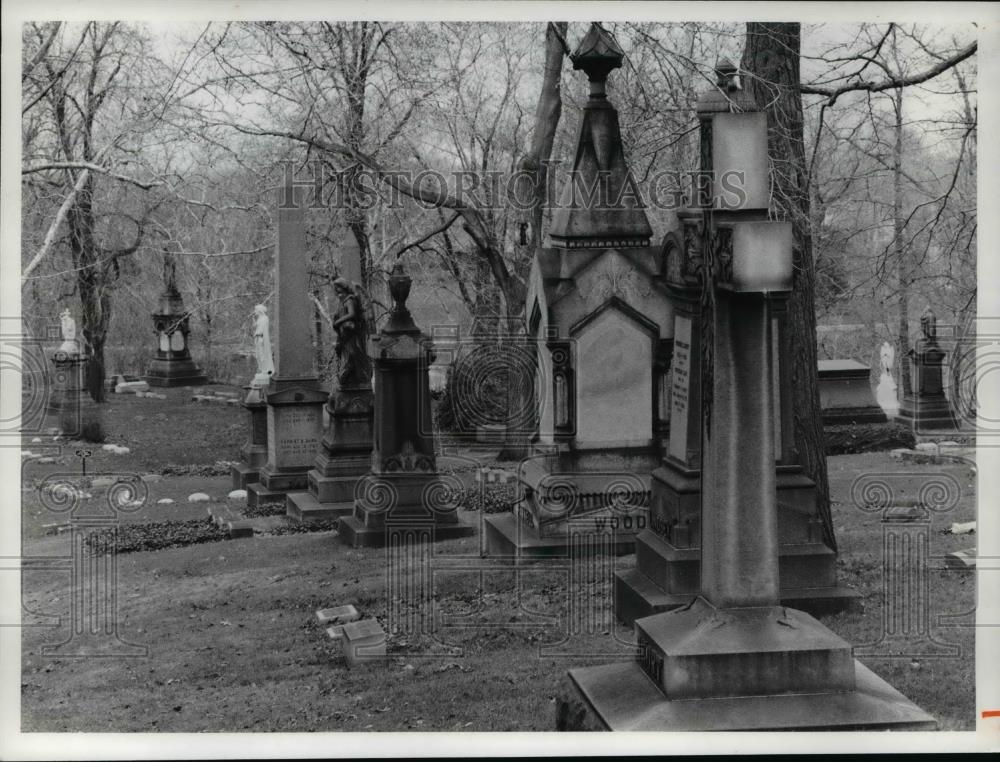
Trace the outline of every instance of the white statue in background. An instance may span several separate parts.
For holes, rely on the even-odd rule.
[[[274,367],[269,328],[269,320],[266,307],[259,303],[254,309],[255,314],[254,335],[254,348],[257,367],[257,373],[251,385],[259,386],[268,384],[274,372]]]
[[[893,346],[885,341],[880,348],[880,355],[882,371],[876,391],[876,398],[878,403],[889,417],[898,416],[899,406],[897,395],[897,385],[892,376],[892,369],[895,354]]]
[[[61,331],[63,342],[57,351],[71,355],[77,355],[81,352],[76,337],[76,323],[70,311],[67,307],[61,314]]]

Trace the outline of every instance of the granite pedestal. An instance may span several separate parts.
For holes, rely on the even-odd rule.
[[[252,385],[247,387],[247,394],[242,405],[248,411],[249,421],[249,434],[247,442],[240,449],[241,461],[231,467],[232,490],[247,489],[250,484],[259,482],[260,468],[267,462],[267,407],[261,387]]]
[[[474,527],[461,521],[458,514],[461,486],[455,479],[442,477],[437,471],[430,403],[428,368],[434,359],[429,340],[415,324],[406,304],[412,281],[398,264],[388,281],[394,305],[386,326],[370,342],[370,355],[374,361],[375,420],[369,472],[356,482],[353,514],[339,519],[338,530],[341,541],[349,546],[383,546],[389,541],[394,528],[401,525],[427,531],[437,540],[473,535]]]
[[[286,505],[286,514],[295,521],[304,522],[345,517],[353,514],[358,480],[370,471],[373,442],[372,426],[374,410],[374,395],[371,388],[362,388],[338,390],[332,394],[327,404],[330,423],[322,438],[312,467],[307,474],[308,491],[288,494]]]

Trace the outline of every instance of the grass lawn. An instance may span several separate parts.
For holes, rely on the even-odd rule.
[[[123,641],[147,647],[147,655],[127,658],[71,658],[42,654],[44,646],[68,638],[71,590],[66,570],[29,569],[22,574],[26,623],[22,637],[22,730],[27,731],[107,731],[554,730],[556,698],[567,694],[567,668],[631,658],[630,633],[612,621],[610,571],[634,563],[628,556],[606,562],[569,588],[566,569],[531,567],[519,572],[487,565],[479,557],[479,536],[437,544],[429,566],[435,571],[422,597],[408,594],[389,573],[386,550],[354,550],[341,545],[334,532],[267,535],[119,555],[117,588],[118,634]],[[974,728],[973,574],[943,570],[943,554],[975,545],[975,538],[941,533],[953,522],[975,519],[975,481],[968,465],[902,465],[882,453],[831,457],[829,462],[841,580],[865,596],[856,608],[822,620],[853,644],[876,643],[883,629],[882,528],[879,517],[862,511],[851,503],[851,484],[865,473],[891,474],[897,495],[914,496],[930,474],[954,476],[963,491],[955,509],[931,518],[928,608],[931,638],[958,647],[952,655],[919,636],[884,644],[886,652],[861,660],[951,730]],[[149,474],[147,504],[124,520],[146,523],[204,518],[205,504],[189,504],[186,495],[200,490],[223,502],[231,484],[216,461],[236,460],[246,434],[246,412],[238,407],[190,403],[182,390],[170,390],[166,401],[113,396],[104,413],[109,442],[130,447],[128,456],[97,452],[87,461],[88,474]],[[68,556],[70,534],[46,535],[45,524],[67,521],[42,504],[35,486],[51,472],[79,474],[78,443],[54,443],[46,436],[24,448],[57,458],[53,464],[26,463],[22,476],[23,553],[28,557]],[[348,669],[336,641],[330,640],[313,615],[317,608],[353,603],[364,616],[376,616],[389,632],[387,659]]]

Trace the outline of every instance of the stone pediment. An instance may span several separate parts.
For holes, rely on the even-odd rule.
[[[327,398],[327,394],[316,390],[304,387],[291,387],[267,394],[266,397],[267,404],[274,406],[276,405],[299,404],[312,404],[325,402]]]
[[[659,326],[643,314],[616,296],[612,296],[597,309],[571,326],[569,333],[571,337],[579,335],[591,324],[598,320],[606,311],[613,310],[619,312],[636,324],[644,331],[656,338],[659,333]]]
[[[611,297],[616,296],[629,304],[638,304],[650,298],[656,285],[657,275],[652,258],[634,256],[632,251],[607,250],[573,273],[572,278],[559,282],[570,284],[569,288],[558,289],[555,293],[549,288],[550,304],[554,306],[571,295],[577,296],[582,302],[583,308],[590,312]]]

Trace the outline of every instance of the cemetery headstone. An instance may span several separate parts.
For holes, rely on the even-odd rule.
[[[871,372],[870,368],[856,361],[848,359],[818,360],[820,401],[823,420],[825,425],[872,423],[883,423],[887,421],[886,414],[876,402],[871,389]]]
[[[157,340],[157,349],[144,377],[150,386],[167,387],[202,385],[207,383],[207,377],[194,363],[189,350],[189,314],[185,307],[176,283],[176,260],[174,252],[168,249],[164,251],[164,290],[160,296],[157,310],[152,314]]]
[[[660,460],[666,408],[661,402],[674,327],[674,314],[661,286],[659,256],[649,245],[652,230],[624,154],[617,112],[605,92],[609,73],[622,65],[623,52],[611,33],[595,24],[571,56],[575,69],[585,71],[590,83],[590,96],[584,108],[572,171],[552,220],[547,245],[537,251],[532,264],[525,312],[529,338],[536,344],[540,398],[531,454],[518,468],[519,499],[514,513],[492,515],[485,520],[487,554],[517,563],[538,558],[569,557],[570,523],[575,527],[573,542],[584,542],[583,524],[590,522],[593,546],[624,553],[633,549],[635,535],[647,522],[651,472]],[[598,188],[598,199],[588,198],[585,188]]]
[[[637,656],[633,662],[569,670],[571,678],[602,727],[611,730],[743,730],[847,728],[936,728],[932,718],[851,657],[851,645],[804,612],[780,605],[778,516],[775,453],[772,295],[792,289],[792,223],[771,221],[751,193],[745,206],[723,211],[714,208],[704,231],[708,321],[705,326],[710,349],[703,357],[702,500],[704,541],[700,561],[700,595],[688,606],[636,620]],[[735,131],[748,153],[766,152],[766,129],[750,120],[758,114],[735,111],[712,123],[712,130]],[[739,103],[736,83],[723,80],[731,99]]]
[[[53,365],[53,391],[48,400],[48,411],[55,416],[59,424],[59,430],[69,436],[77,436],[81,433],[85,411],[93,408],[93,401],[87,392],[85,374],[87,361],[76,335],[77,331],[76,322],[68,308],[60,314],[60,322],[62,342],[50,358]]]
[[[353,514],[340,519],[338,530],[342,542],[355,547],[385,545],[396,531],[416,531],[432,541],[472,535],[475,528],[461,521],[458,515],[461,485],[441,476],[437,470],[430,405],[429,366],[433,360],[430,339],[416,326],[406,304],[412,281],[398,263],[389,280],[389,288],[394,304],[387,324],[371,342],[375,369],[375,423],[369,472],[356,484]]]
[[[910,353],[912,389],[905,393],[901,402],[898,416],[901,421],[911,425],[916,429],[957,429],[958,425],[945,392],[944,381],[947,354],[938,344],[936,316],[931,308],[927,307],[921,317],[921,335]]]
[[[329,422],[325,429],[312,469],[308,473],[308,492],[289,493],[286,503],[286,512],[293,520],[306,521],[347,516],[353,512],[355,491],[358,481],[370,468],[373,443],[374,394],[371,386],[372,365],[367,346],[369,336],[374,327],[369,325],[370,309],[362,287],[343,278],[336,278],[334,288],[341,303],[332,323],[337,335],[336,351],[337,371],[334,387],[326,404]],[[349,269],[360,272],[360,252],[352,235],[345,239],[354,249],[342,252],[341,263],[356,262]]]
[[[275,253],[275,294],[277,327],[274,372],[266,389],[262,391],[266,405],[266,462],[260,467],[259,482],[247,484],[248,504],[252,508],[264,504],[283,504],[288,493],[307,487],[307,475],[319,446],[322,432],[322,407],[325,397],[319,389],[319,381],[312,367],[312,345],[308,311],[301,307],[308,294],[307,258],[305,244],[305,210],[296,197],[294,186],[290,184],[279,192],[277,241]]]
[[[624,622],[690,603],[700,588],[700,563],[705,530],[702,520],[702,421],[707,409],[703,399],[703,359],[708,341],[702,304],[705,273],[706,228],[701,193],[711,193],[715,214],[724,213],[723,203],[727,196],[709,184],[737,172],[748,179],[768,175],[766,147],[753,143],[752,133],[767,128],[764,116],[742,91],[715,90],[701,96],[696,106],[702,133],[704,171],[692,191],[692,207],[679,210],[675,227],[664,238],[662,253],[666,293],[674,306],[675,318],[668,448],[659,466],[652,474],[650,525],[636,537],[636,567],[615,572],[615,615]],[[835,550],[827,540],[817,506],[817,485],[803,473],[794,443],[790,358],[786,294],[776,293],[769,297],[772,347],[774,468],[778,505],[780,592],[782,602],[816,611],[841,608],[859,596],[837,582]],[[756,181],[748,184],[744,208],[767,207],[768,196]],[[739,233],[750,245],[754,240],[752,233],[723,226],[713,234],[727,241]],[[735,66],[721,61],[716,73],[723,88],[735,77]],[[733,97],[739,102],[742,118],[734,123],[730,109]],[[711,129],[719,116],[727,129]]]

